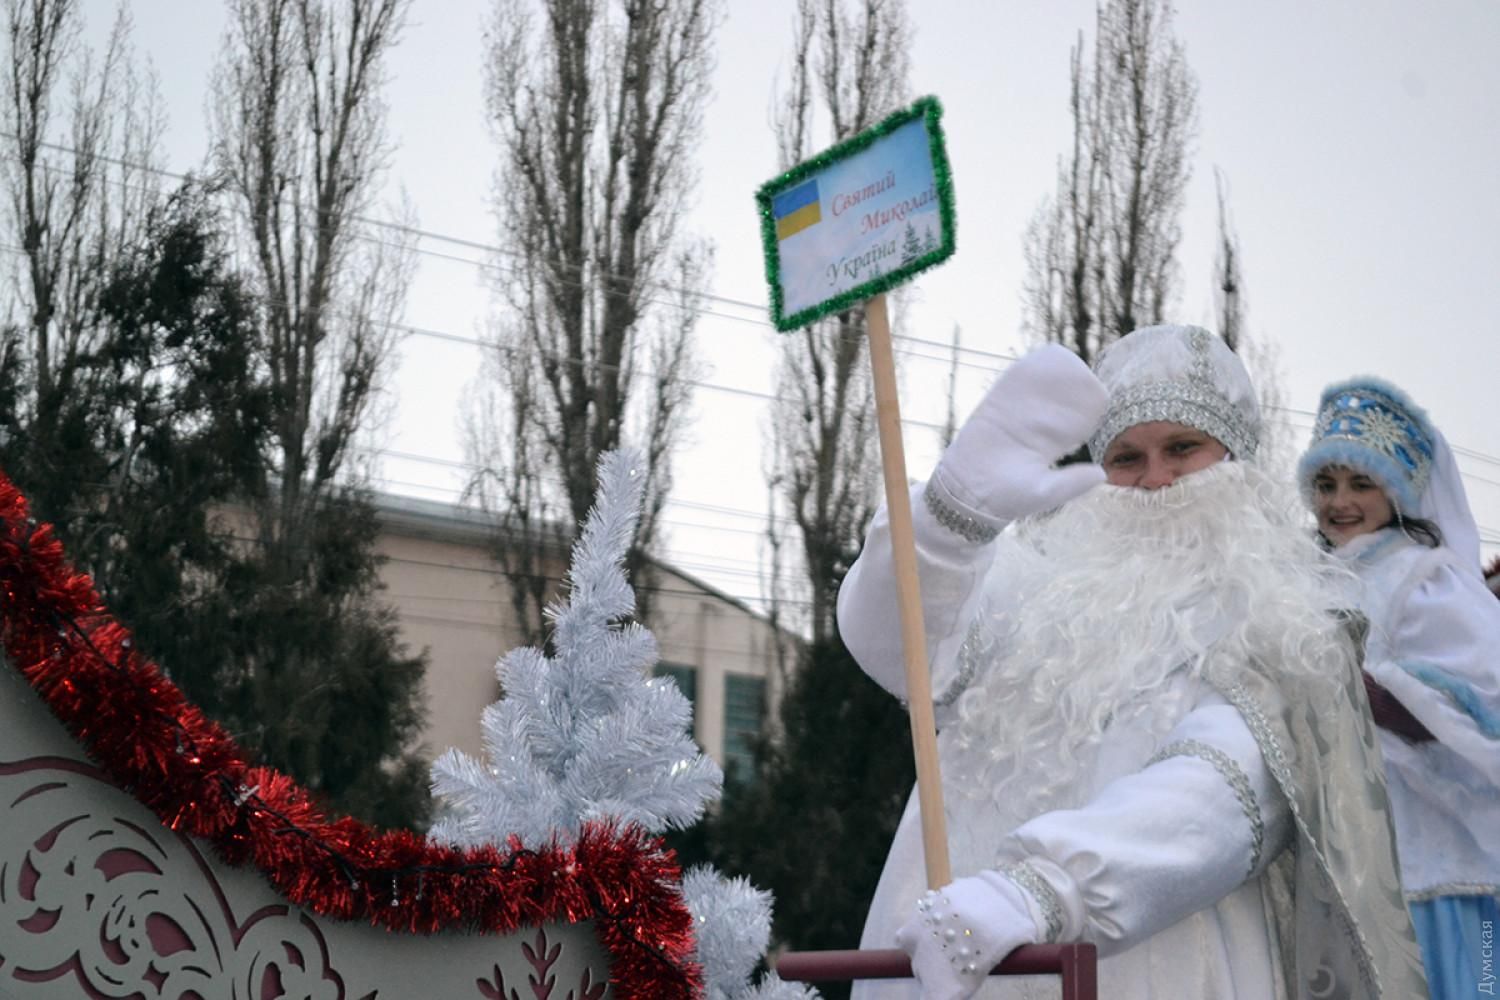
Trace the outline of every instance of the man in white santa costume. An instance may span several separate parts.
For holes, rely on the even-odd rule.
[[[1254,464],[1261,423],[1253,386],[1240,362],[1217,337],[1193,327],[1153,327],[1126,336],[1103,353],[1094,372],[1060,346],[1041,347],[1012,365],[990,390],[912,500],[955,881],[935,893],[926,890],[915,796],[900,824],[868,918],[863,947],[905,947],[919,981],[860,982],[857,999],[1047,996],[1046,981],[985,976],[1010,950],[1027,943],[1089,941],[1099,946],[1101,995],[1115,998],[1425,998],[1420,958],[1401,895],[1380,760],[1352,643],[1334,616],[1341,572],[1316,548],[1294,492]],[[888,524],[882,510],[839,596],[840,633],[866,672],[899,697],[905,685]],[[1058,466],[1058,460],[1086,441],[1095,462]]]

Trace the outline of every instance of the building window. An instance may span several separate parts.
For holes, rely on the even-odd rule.
[[[655,676],[670,678],[688,701],[696,713],[697,689],[697,677],[695,669],[690,666],[667,663],[658,663],[654,669]]]
[[[724,760],[726,772],[736,780],[749,781],[754,775],[754,745],[762,730],[765,700],[765,682],[763,678],[727,673],[725,678],[724,739]]]

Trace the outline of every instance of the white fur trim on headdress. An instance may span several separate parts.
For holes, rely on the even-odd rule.
[[[1365,376],[1330,385],[1322,393],[1311,445],[1298,463],[1298,481],[1304,495],[1311,504],[1313,479],[1320,470],[1333,466],[1343,466],[1360,471],[1378,482],[1397,509],[1409,516],[1417,514],[1431,477],[1435,448],[1435,432],[1426,413],[1398,388],[1379,378]]]
[[[1238,460],[1252,459],[1258,445],[1261,422],[1258,401],[1245,367],[1221,339],[1204,329],[1191,326],[1157,326],[1140,329],[1111,344],[1099,357],[1094,371],[1110,393],[1109,409],[1089,441],[1090,454],[1098,462],[1113,439],[1130,427],[1146,422],[1167,421],[1195,428],[1216,438]]]

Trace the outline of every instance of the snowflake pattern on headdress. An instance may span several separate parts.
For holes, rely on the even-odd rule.
[[[1364,436],[1374,446],[1389,453],[1397,453],[1405,448],[1406,432],[1401,424],[1389,413],[1380,409],[1371,409],[1365,414],[1364,427]]]
[[[1300,475],[1305,490],[1317,469],[1334,463],[1358,468],[1378,479],[1399,508],[1414,511],[1430,480],[1435,448],[1434,437],[1425,414],[1398,390],[1373,378],[1334,385],[1325,390],[1314,430],[1313,442],[1302,462]]]

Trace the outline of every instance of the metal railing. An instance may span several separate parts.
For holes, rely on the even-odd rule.
[[[912,978],[909,955],[898,949],[786,952],[776,964],[776,971],[783,980],[801,982]],[[991,975],[1060,975],[1062,1000],[1097,1000],[1097,950],[1094,944],[1048,944],[1023,946],[1014,951],[992,970]]]

